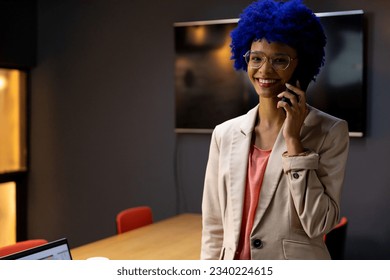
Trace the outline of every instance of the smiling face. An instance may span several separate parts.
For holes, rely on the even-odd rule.
[[[260,98],[273,98],[277,99],[278,94],[285,90],[285,85],[291,78],[298,62],[296,58],[297,54],[295,50],[287,45],[274,42],[269,43],[267,40],[260,40],[252,43],[251,48],[251,52],[261,52],[267,57],[267,61],[263,63],[259,69],[255,69],[248,66],[248,70],[247,70],[249,78]],[[288,67],[284,70],[275,70],[269,59],[280,56],[281,55],[288,55],[292,59]]]

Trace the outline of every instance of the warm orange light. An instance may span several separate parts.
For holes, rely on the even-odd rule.
[[[204,27],[202,27],[198,26],[200,27],[195,27],[194,38],[195,43],[199,44],[199,45],[203,44],[205,39],[206,33],[206,31]]]
[[[26,110],[25,106],[26,90],[26,76],[23,72],[16,70],[0,69],[0,173],[25,170],[26,166],[26,130],[26,125],[25,114]]]
[[[220,66],[222,68],[229,68],[233,69],[233,63],[231,59],[229,58],[231,57],[230,40],[226,40],[221,48],[220,48],[216,51],[215,56],[216,61]]]
[[[16,184],[13,182],[6,183],[0,183],[0,227],[1,231],[0,238],[0,247],[15,243],[16,241]]]
[[[6,88],[7,84],[7,80],[5,76],[1,75],[0,78],[0,91],[4,90]]]
[[[187,39],[192,45],[201,46],[204,44],[205,44],[207,34],[206,29],[204,26],[194,26],[190,28],[187,35]]]

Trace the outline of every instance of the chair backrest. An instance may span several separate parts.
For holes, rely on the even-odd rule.
[[[348,220],[346,217],[342,217],[340,221],[329,233],[324,236],[324,240],[326,245],[333,260],[340,260],[344,259],[344,255],[346,239],[347,231]]]
[[[116,222],[117,232],[119,234],[153,223],[152,213],[152,209],[147,206],[140,206],[138,207],[134,207],[123,210],[117,214],[116,218]]]
[[[32,240],[21,241],[14,244],[8,245],[0,248],[0,257],[6,256],[11,254],[26,250],[32,248],[48,243],[48,241],[43,239],[30,239]]]

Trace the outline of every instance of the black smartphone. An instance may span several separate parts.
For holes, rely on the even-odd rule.
[[[297,81],[299,81],[298,77],[297,79],[295,72],[292,77],[289,81],[288,83],[294,86],[296,86]],[[289,98],[285,97],[282,97],[282,101],[283,101],[287,103],[291,106],[292,106],[292,104]],[[286,87],[286,89],[288,92],[294,94],[297,99],[298,100],[299,100],[299,96],[294,92]]]

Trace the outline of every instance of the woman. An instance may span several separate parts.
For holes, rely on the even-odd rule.
[[[270,0],[264,0],[253,3],[243,11],[237,27],[231,34],[232,40],[231,47],[235,68],[245,70],[259,97],[259,104],[246,114],[217,126],[213,132],[206,172],[202,207],[203,225],[201,259],[331,259],[323,240],[323,236],[337,224],[340,216],[340,199],[348,151],[349,139],[347,122],[324,113],[306,104],[305,91],[310,81],[315,79],[324,60],[324,48],[326,40],[323,30],[316,16],[298,0],[283,3]]]

